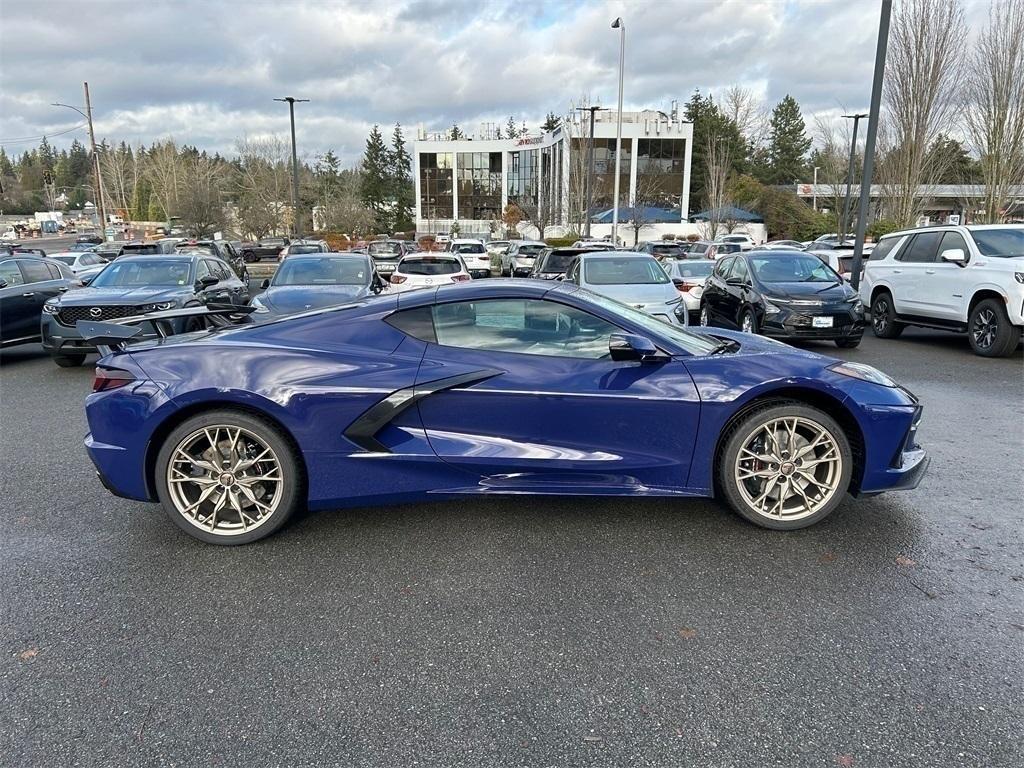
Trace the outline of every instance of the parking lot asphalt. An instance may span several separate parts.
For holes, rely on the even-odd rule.
[[[822,525],[789,534],[758,530],[711,502],[646,499],[491,498],[305,515],[265,542],[235,549],[205,546],[178,533],[158,507],[113,498],[97,482],[80,441],[86,429],[82,405],[93,369],[59,370],[35,347],[13,348],[0,354],[0,643],[0,764],[7,766],[105,765],[336,766],[1020,766],[1024,757],[1021,719],[1024,672],[1024,367],[1020,350],[1008,360],[973,357],[963,337],[910,329],[898,342],[867,338],[856,351],[811,344],[812,349],[877,365],[914,391],[926,405],[919,439],[934,459],[918,490],[847,502]]]

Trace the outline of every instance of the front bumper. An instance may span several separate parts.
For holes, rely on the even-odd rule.
[[[55,316],[43,313],[41,320],[41,340],[43,349],[52,354],[85,354],[97,352],[97,347],[90,342],[84,340],[76,327],[68,326],[59,323]],[[131,342],[145,341],[159,338],[158,334],[153,330],[152,323],[143,323],[138,327],[142,328],[142,334],[133,338]]]
[[[862,336],[865,326],[864,310],[858,311],[850,308],[825,307],[818,308],[800,308],[784,307],[778,313],[763,316],[759,332],[768,337],[790,339],[827,340],[857,338]],[[816,318],[830,318],[831,326],[815,327]]]

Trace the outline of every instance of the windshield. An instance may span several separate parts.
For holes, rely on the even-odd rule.
[[[454,245],[453,250],[459,253],[474,254],[481,254],[485,253],[485,247],[480,243],[459,243]]]
[[[652,248],[652,252],[657,255],[675,255],[681,253],[681,248],[677,245],[654,245]]]
[[[374,256],[398,256],[401,252],[401,248],[398,243],[388,242],[374,242],[369,244],[367,249],[370,254]]]
[[[319,246],[313,245],[296,245],[288,247],[288,251],[289,255],[304,254],[316,253],[320,252]]]
[[[156,244],[130,244],[123,246],[123,254],[156,254],[160,252],[160,247]]]
[[[670,275],[680,278],[704,278],[710,275],[715,263],[711,261],[675,261],[664,263]]]
[[[426,276],[455,274],[462,271],[462,266],[458,259],[449,257],[419,257],[403,259],[398,266],[396,271],[409,275]]]
[[[176,252],[181,253],[189,252],[196,253],[201,253],[209,255],[218,256],[216,250],[212,245],[198,244],[182,244],[176,247]]]
[[[532,258],[537,256],[546,246],[539,244],[534,245],[520,245],[516,253],[517,256]]]
[[[73,265],[77,257],[75,256],[66,256],[54,255],[49,258],[67,265]]]
[[[1024,229],[1015,229],[1008,228],[1004,229],[976,230],[971,232],[979,250],[982,255],[992,257],[1008,258],[1024,256]]]
[[[653,258],[610,257],[586,259],[584,263],[585,282],[592,285],[655,284],[669,283],[669,279],[665,272]]]
[[[717,348],[719,342],[685,330],[681,327],[671,325],[641,311],[602,295],[580,288],[581,293],[592,302],[617,315],[641,327],[655,335],[669,340],[691,354],[696,355],[705,355]]]
[[[578,252],[562,253],[551,252],[543,261],[540,271],[544,273],[555,273],[564,272],[574,258]]]
[[[319,258],[305,257],[286,259],[279,267],[272,281],[272,286],[325,285],[342,285],[363,286],[369,283],[369,270],[367,262],[361,258],[327,257]]]
[[[184,286],[190,284],[191,261],[187,259],[141,259],[129,261],[117,261],[109,265],[90,283],[90,287]]]
[[[78,252],[86,252],[94,250],[96,246],[90,243],[86,242],[77,242],[67,248],[69,251]]]
[[[754,274],[761,283],[823,282],[832,283],[839,282],[840,278],[833,270],[814,255],[792,254],[769,256],[752,256],[749,260]]]

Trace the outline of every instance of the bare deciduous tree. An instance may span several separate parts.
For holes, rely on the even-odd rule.
[[[751,89],[738,85],[728,87],[721,98],[721,103],[720,107],[723,114],[735,123],[741,134],[750,144],[755,146],[761,144],[767,130],[769,112],[763,100],[756,95]]]
[[[181,166],[182,157],[172,138],[155,143],[147,153],[143,174],[148,182],[165,219],[169,220],[176,211],[182,180]]]
[[[846,182],[848,177],[850,144],[852,140],[852,121],[844,119],[832,120],[819,116],[815,118],[814,136],[816,145],[813,159],[818,168],[818,183],[827,186],[827,194],[819,200],[818,205],[827,209],[835,215],[838,222],[844,220],[844,208],[849,205],[845,221],[849,222],[848,229],[853,230],[856,213],[856,190],[851,191],[851,198],[848,202]],[[859,140],[855,156],[855,184],[859,177],[858,171],[863,165],[863,148]]]
[[[921,213],[923,200],[917,193],[919,185],[932,183],[944,169],[934,167],[940,156],[927,152],[937,136],[951,127],[959,117],[965,46],[963,42],[964,14],[960,0],[904,0],[893,20],[883,92],[884,112],[879,134],[879,180],[885,188],[883,206],[887,216],[902,225],[912,225]]]
[[[185,157],[180,169],[180,177],[181,187],[179,192],[178,211],[187,230],[195,237],[208,237],[224,225],[224,196],[227,177],[224,165],[215,161],[204,153],[191,153]]]
[[[250,236],[260,238],[285,229],[287,225],[287,212],[291,195],[289,170],[290,150],[288,143],[280,137],[272,137],[253,139],[244,138],[236,141],[236,150],[239,156],[238,191],[238,217],[241,228]]]
[[[990,7],[988,26],[979,36],[967,65],[967,89],[968,107],[964,114],[968,137],[979,157],[982,177],[985,185],[984,216],[987,222],[999,222],[1008,202],[1010,185],[1024,183],[1024,0],[993,0]]]
[[[721,135],[709,134],[705,148],[706,170],[706,193],[709,213],[707,221],[702,223],[701,230],[705,239],[714,240],[720,233],[720,229],[724,223],[723,212],[730,204],[727,183],[732,161],[729,142]]]

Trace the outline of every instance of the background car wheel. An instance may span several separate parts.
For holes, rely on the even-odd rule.
[[[250,251],[243,251],[242,256],[244,263],[250,263],[256,261],[254,254]]]
[[[892,297],[888,292],[882,292],[877,295],[871,307],[872,329],[876,337],[889,339],[896,338],[903,332],[905,325],[895,320],[895,314]]]
[[[854,338],[836,339],[835,343],[837,347],[846,349],[859,347],[862,337],[859,336]]]
[[[980,356],[993,357],[1004,357],[1014,353],[1021,337],[1021,329],[1015,327],[1011,324],[1004,305],[995,299],[985,299],[977,304],[970,314],[968,325],[968,334],[972,350]]]
[[[700,325],[704,327],[710,327],[710,317],[709,310],[706,303],[702,303],[700,307]]]
[[[84,362],[86,355],[84,354],[55,354],[51,356],[57,366],[68,368],[81,366]]]
[[[746,333],[753,334],[758,334],[758,326],[757,319],[753,311],[748,309],[742,314],[740,324],[741,330]]]
[[[173,522],[191,536],[207,543],[223,545],[238,545],[252,542],[272,534],[304,503],[305,486],[302,466],[290,441],[272,424],[254,415],[234,410],[216,410],[193,416],[174,429],[161,446],[155,468],[155,483],[160,501]]]
[[[849,485],[853,466],[852,454],[848,439],[838,423],[823,411],[797,402],[780,402],[754,411],[735,424],[724,437],[724,446],[719,457],[717,477],[718,487],[731,508],[749,521],[766,528],[781,530],[791,530],[810,526],[827,516],[840,504]]]

